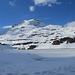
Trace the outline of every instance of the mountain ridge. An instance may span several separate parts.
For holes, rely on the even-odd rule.
[[[35,19],[31,19],[29,20],[25,20],[17,24],[13,25],[9,28],[7,28],[8,30],[4,33],[6,34],[0,35],[0,43],[3,44],[8,44],[15,48],[20,49],[41,49],[39,48],[43,49],[48,48],[46,49],[55,48],[67,48],[68,44],[75,44],[74,41],[75,43],[75,31],[74,22],[70,23],[63,27],[64,26],[56,25],[50,25],[52,24],[47,25],[42,22],[42,21]],[[75,47],[73,46],[75,45],[71,46],[71,47]],[[72,28],[71,26],[72,24]]]

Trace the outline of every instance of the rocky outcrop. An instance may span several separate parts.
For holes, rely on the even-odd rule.
[[[60,45],[60,40],[56,40],[54,41],[53,41],[52,45]]]
[[[36,45],[31,45],[28,49],[28,50],[33,49],[37,47]]]
[[[23,45],[32,44],[34,42],[26,42],[24,43],[17,43],[12,45]]]
[[[66,44],[71,43],[75,43],[75,38],[67,37],[63,37],[65,38],[62,38],[58,40],[57,39],[53,41],[52,45],[59,45],[64,42],[66,41]]]

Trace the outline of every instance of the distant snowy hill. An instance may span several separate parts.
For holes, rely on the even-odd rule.
[[[20,49],[24,49],[22,50],[29,49],[43,49],[58,48],[75,48],[74,45],[75,47],[75,22],[68,23],[68,24],[63,27],[59,25],[50,25],[52,24],[48,25],[44,24],[42,21],[35,19],[32,19],[28,20],[24,20],[23,22],[13,25],[12,26],[8,28],[9,27],[5,27],[5,28],[4,30],[0,32],[0,44],[3,45],[9,45],[13,47],[13,48]]]

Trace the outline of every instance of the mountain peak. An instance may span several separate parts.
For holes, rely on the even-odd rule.
[[[35,19],[25,20],[24,20],[21,22],[12,26],[13,27],[19,26],[23,26],[32,25],[38,27],[44,27],[46,25],[41,21],[40,20],[33,18]]]
[[[33,19],[25,20],[23,21],[38,21],[43,22],[41,20],[34,18]]]
[[[40,26],[42,27],[46,25],[42,22],[42,21],[35,18],[28,20],[24,20],[24,24],[25,23],[28,25]]]

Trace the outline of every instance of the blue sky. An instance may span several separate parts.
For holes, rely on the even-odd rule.
[[[56,24],[63,25],[69,22],[75,21],[75,0],[0,0],[0,30],[3,26],[12,25],[16,23],[20,22],[26,19],[30,19],[35,18],[42,20],[44,23],[49,24]]]

